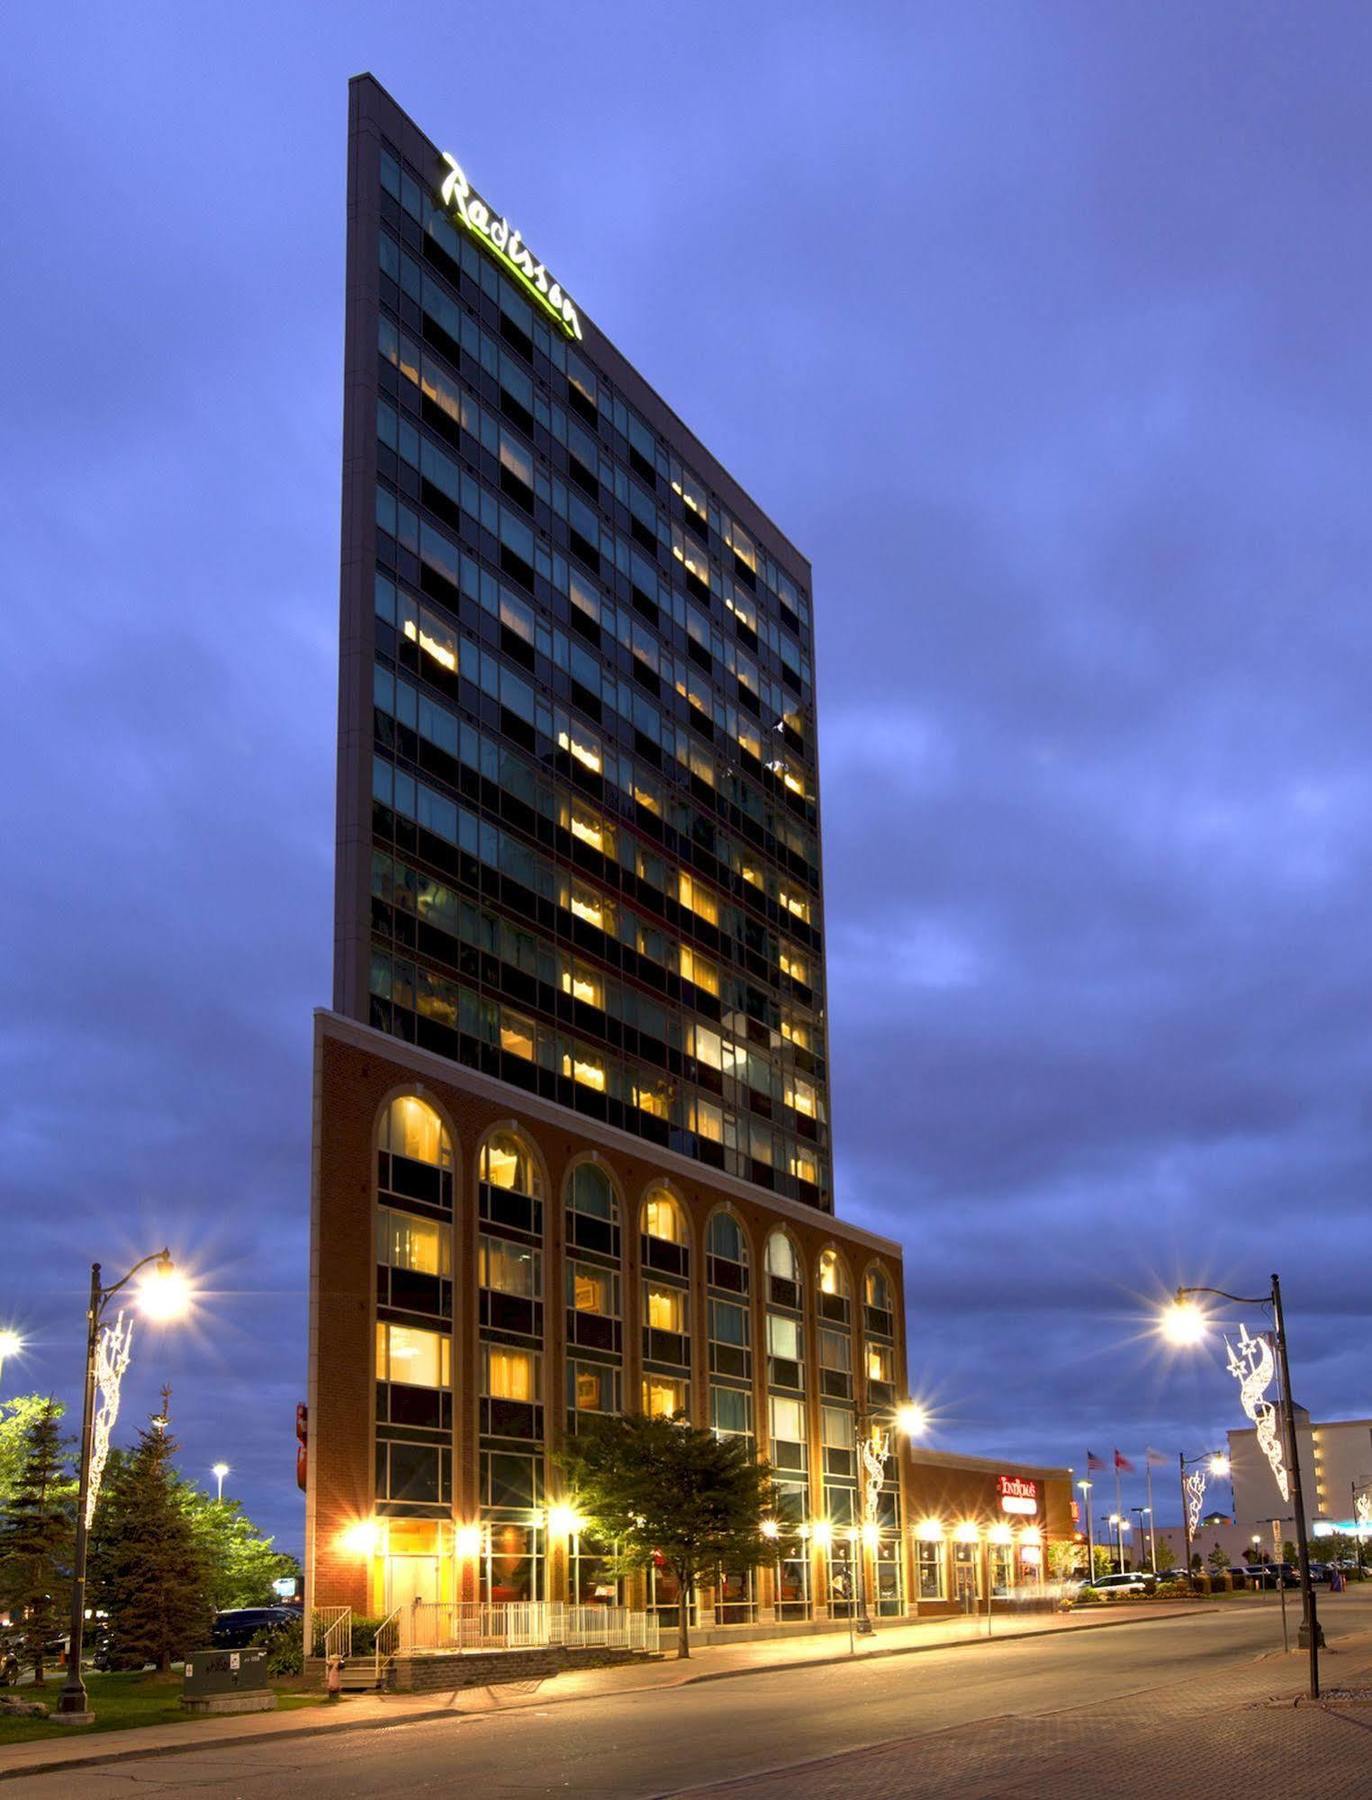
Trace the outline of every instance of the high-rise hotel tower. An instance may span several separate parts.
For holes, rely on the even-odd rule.
[[[350,92],[334,1011],[316,1017],[307,1549],[311,1600],[378,1612],[421,1598],[605,1598],[622,1594],[592,1545],[557,1527],[556,1443],[587,1413],[645,1408],[751,1438],[783,1474],[787,1501],[775,1568],[724,1572],[703,1606],[716,1625],[825,1617],[852,1604],[859,1500],[858,1421],[905,1389],[900,1249],[833,1217],[810,568],[801,554],[599,331],[521,216],[477,188],[479,146],[435,146],[367,75]],[[893,1466],[869,1543],[868,1589],[886,1612],[905,1610],[899,1494]],[[626,1598],[669,1611],[676,1597],[652,1579]]]

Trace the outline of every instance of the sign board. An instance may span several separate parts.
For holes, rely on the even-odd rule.
[[[1003,1475],[996,1479],[1001,1508],[1005,1513],[1032,1516],[1038,1513],[1038,1494],[1036,1481],[1016,1476]]]
[[[441,199],[452,215],[495,256],[505,273],[510,274],[533,300],[570,337],[579,341],[583,336],[577,308],[541,262],[537,260],[522,239],[522,235],[474,189],[456,159],[444,151],[443,160],[449,167],[440,187]]]

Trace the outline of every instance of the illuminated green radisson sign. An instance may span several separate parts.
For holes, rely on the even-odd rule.
[[[576,307],[543,265],[530,252],[519,233],[503,215],[496,214],[471,185],[457,161],[445,151],[443,158],[450,168],[440,187],[442,201],[469,232],[481,239],[525,289],[534,301],[560,325],[568,336],[580,340],[583,335]]]

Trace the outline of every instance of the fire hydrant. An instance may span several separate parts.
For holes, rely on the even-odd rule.
[[[330,1703],[338,1703],[341,1697],[341,1678],[345,1659],[338,1656],[329,1658],[326,1668],[326,1682],[327,1698]]]

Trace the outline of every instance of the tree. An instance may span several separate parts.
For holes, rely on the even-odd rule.
[[[139,1667],[152,1660],[161,1672],[207,1636],[213,1614],[212,1574],[203,1539],[179,1497],[170,1459],[177,1448],[163,1414],[141,1430],[134,1450],[109,1457],[91,1544],[91,1589],[94,1603],[109,1615],[115,1659],[124,1667]]]
[[[65,1409],[61,1403],[38,1394],[11,1397],[8,1401],[0,1401],[0,1513],[6,1508],[23,1469],[27,1455],[27,1432],[30,1424],[46,1407],[54,1406],[59,1420]]]
[[[1207,1555],[1206,1559],[1214,1573],[1219,1574],[1230,1566],[1230,1558],[1221,1546],[1217,1543]]]
[[[682,1419],[614,1415],[578,1431],[561,1456],[579,1510],[598,1539],[617,1545],[617,1562],[624,1568],[645,1569],[656,1563],[672,1573],[679,1590],[678,1656],[689,1658],[689,1611],[702,1577],[713,1577],[718,1570],[751,1568],[775,1552],[760,1526],[776,1510],[777,1496],[769,1463],[757,1460],[744,1439],[719,1437]]]
[[[1164,1537],[1159,1537],[1156,1542],[1156,1551],[1155,1568],[1157,1573],[1163,1573],[1174,1569],[1177,1565],[1177,1557],[1169,1541]]]
[[[74,1535],[73,1488],[67,1465],[67,1442],[60,1433],[61,1407],[51,1398],[28,1410],[22,1436],[22,1461],[0,1518],[0,1596],[20,1625],[24,1660],[32,1665],[36,1684],[44,1682],[43,1647],[57,1634],[69,1588],[68,1560]]]
[[[271,1604],[276,1598],[271,1584],[279,1577],[301,1573],[296,1557],[272,1549],[273,1539],[263,1535],[243,1511],[237,1499],[218,1500],[190,1482],[176,1476],[173,1483],[174,1495],[189,1521],[199,1543],[209,1571],[211,1598],[216,1611],[228,1608]]]
[[[1299,1555],[1297,1546],[1293,1540],[1284,1540],[1282,1546],[1282,1558],[1284,1563],[1294,1566],[1298,1564]]]

